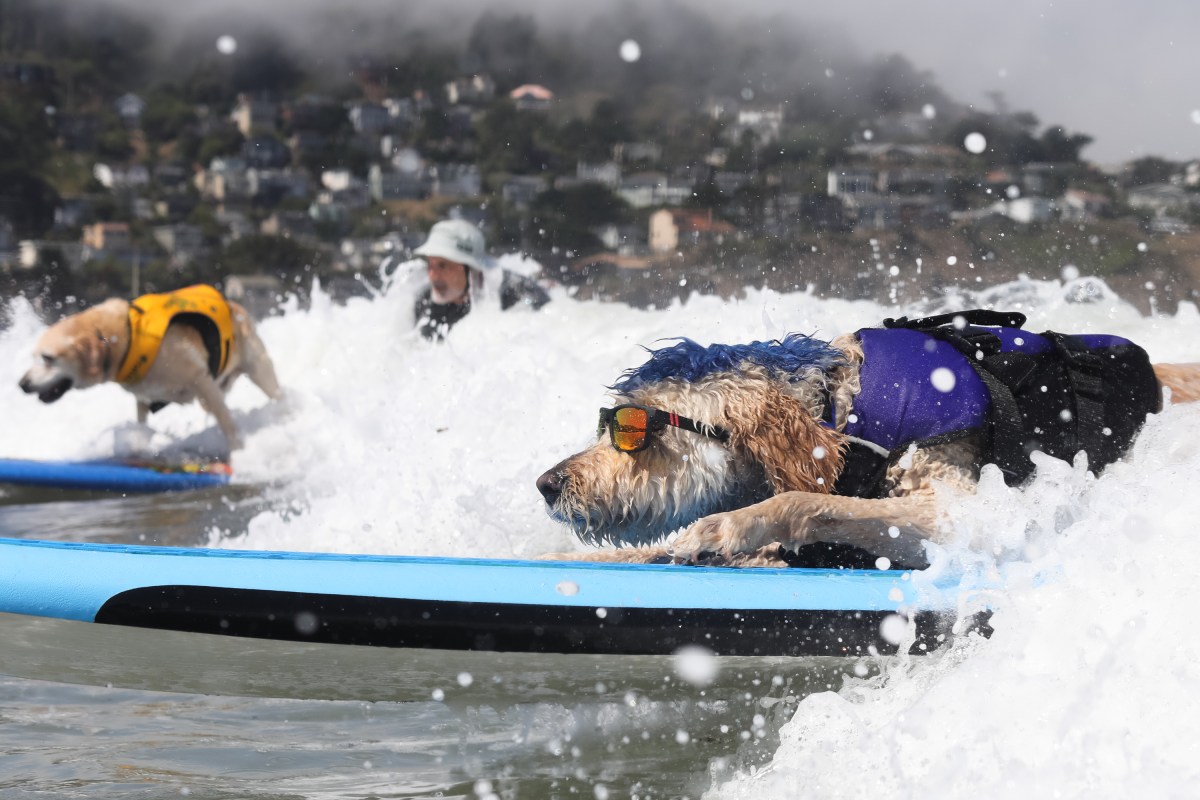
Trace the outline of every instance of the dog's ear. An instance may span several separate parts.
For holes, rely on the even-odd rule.
[[[798,400],[782,392],[777,385],[768,384],[756,391],[742,395],[725,409],[732,436],[731,444],[748,452],[752,458],[762,465],[775,493],[798,491],[830,493],[844,461],[840,437],[836,432],[821,425]]]
[[[98,332],[81,334],[74,341],[74,348],[77,354],[80,373],[80,377],[90,383],[100,382],[106,379],[107,365],[106,361],[109,351],[101,334]]]

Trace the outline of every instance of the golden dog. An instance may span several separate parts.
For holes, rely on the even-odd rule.
[[[890,362],[865,350],[862,330],[827,343],[796,334],[776,342],[706,348],[687,340],[653,352],[646,365],[626,372],[614,387],[616,408],[602,410],[600,441],[548,470],[536,481],[551,516],[570,526],[583,541],[636,546],[585,554],[552,554],[545,558],[639,562],[675,560],[736,565],[783,565],[796,549],[815,542],[854,547],[899,563],[924,563],[923,540],[941,541],[949,530],[935,497],[934,484],[947,482],[972,491],[983,463],[994,460],[992,447],[1004,436],[999,423],[882,448],[850,434],[849,426],[866,424],[855,417],[866,381],[898,392],[903,380],[934,381],[937,371],[918,372],[916,377],[887,374]],[[1117,342],[1109,353],[1127,353],[1132,374],[1147,385],[1136,405],[1091,422],[1096,437],[1112,437],[1114,429],[1127,431],[1130,439],[1149,413],[1160,408],[1162,386],[1176,403],[1200,400],[1200,364],[1151,364],[1141,349]],[[840,491],[856,447],[868,456],[878,450],[878,481],[856,495]],[[993,328],[965,327],[958,318],[953,325],[926,325],[934,341],[962,339],[962,332],[989,337]],[[996,370],[1028,369],[1036,361],[997,354]],[[1010,378],[1018,393],[1047,394],[1041,377],[1023,389],[1017,378]],[[1095,410],[1087,396],[1071,400],[1081,420]],[[1085,351],[1077,360],[1087,369],[1108,367]],[[1043,342],[1071,344],[1079,339],[1047,333]],[[1071,371],[1064,380],[1091,388],[1084,376]],[[651,546],[682,527],[684,531],[668,546]],[[970,381],[974,369],[964,360],[959,383]],[[1009,341],[1039,338],[1019,331],[1008,330]],[[899,393],[882,401],[883,416],[901,398]],[[984,355],[972,344],[964,349],[974,358]],[[1054,407],[1053,414],[1069,421],[1071,413]],[[1108,460],[1118,457],[1127,442],[1116,445]],[[1014,459],[1028,458],[1029,440]],[[933,394],[932,404],[940,409],[942,394]],[[1089,435],[1083,428],[1072,428],[1070,434]]]
[[[241,448],[241,438],[223,396],[239,376],[246,375],[273,401],[281,396],[274,368],[248,314],[240,305],[227,301],[212,287],[201,286],[162,295],[147,295],[132,302],[114,298],[56,322],[43,333],[33,348],[34,364],[19,381],[20,389],[52,404],[71,389],[81,389],[116,380],[136,397],[138,422],[145,423],[149,413],[168,403],[186,403],[196,400],[215,418],[231,449]]]

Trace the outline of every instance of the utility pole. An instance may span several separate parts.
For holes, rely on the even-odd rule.
[[[140,294],[139,288],[140,278],[140,249],[135,248],[132,266],[131,289],[131,296],[135,298]]]

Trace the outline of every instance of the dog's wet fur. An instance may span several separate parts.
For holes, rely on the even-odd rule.
[[[546,555],[550,559],[663,563],[675,561],[740,566],[872,566],[881,555],[897,565],[922,566],[926,561],[923,541],[944,542],[951,533],[934,488],[947,484],[972,493],[978,480],[984,443],[976,437],[911,450],[887,469],[885,497],[870,499],[830,494],[844,463],[845,437],[841,432],[859,386],[862,351],[856,338],[848,334],[828,343],[794,334],[781,342],[705,348],[687,340],[653,352],[647,364],[626,373],[612,388],[614,404],[634,404],[663,409],[730,432],[728,443],[670,426],[656,435],[652,445],[633,454],[615,450],[604,433],[595,444],[552,467],[536,481],[551,516],[569,526],[585,543],[620,545],[614,549]],[[1157,364],[1154,373],[1173,403],[1200,401],[1200,364]],[[838,424],[831,428],[820,423],[831,400]],[[801,356],[790,364],[766,353],[781,349]],[[679,535],[668,546],[662,541],[681,528]]]
[[[135,395],[138,422],[146,423],[151,408],[163,403],[199,401],[203,408],[215,417],[231,449],[241,447],[240,434],[223,397],[238,377],[245,374],[273,401],[282,396],[271,360],[245,309],[230,301],[235,342],[224,370],[214,378],[209,371],[208,354],[200,333],[190,325],[173,322],[166,331],[154,363],[141,380],[123,387]],[[129,347],[128,300],[111,299],[79,313],[64,318],[45,330],[33,348],[33,364],[19,381],[19,388],[46,403],[54,403],[71,389],[84,389],[115,379]]]

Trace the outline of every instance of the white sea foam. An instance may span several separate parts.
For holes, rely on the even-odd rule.
[[[1200,670],[1194,626],[1192,565],[1200,562],[1195,520],[1200,516],[1200,409],[1176,407],[1151,420],[1129,459],[1096,479],[1082,467],[1047,460],[1030,486],[1016,491],[989,473],[976,496],[952,498],[961,544],[935,553],[939,568],[960,570],[973,581],[1006,571],[1008,589],[973,598],[997,608],[990,641],[965,641],[934,655],[890,664],[878,678],[848,678],[846,688],[803,700],[770,767],[714,787],[711,797],[1012,796],[1015,792],[1065,796],[1168,796],[1186,794],[1199,772],[1200,721],[1194,688]],[[681,334],[705,342],[741,342],[799,331],[826,337],[902,314],[916,315],[984,302],[1028,313],[1030,330],[1111,332],[1137,340],[1159,361],[1200,360],[1200,313],[1188,303],[1172,316],[1144,317],[1091,278],[1067,283],[1022,281],[913,308],[751,290],[737,302],[697,296],[659,312],[570,299],[562,290],[538,313],[477,308],[439,346],[423,341],[408,328],[408,297],[401,291],[337,306],[318,290],[309,309],[291,308],[259,326],[289,395],[287,411],[264,407],[264,398],[248,381],[236,386],[229,400],[246,432],[246,448],[235,455],[236,481],[261,485],[263,494],[283,500],[254,518],[246,535],[232,538],[211,530],[212,544],[259,549],[526,557],[549,550],[584,549],[546,517],[533,483],[539,473],[591,440],[606,385],[645,357],[640,347]],[[41,325],[27,304],[16,303],[12,327],[0,334],[0,405],[6,419],[3,456],[50,458],[104,454],[132,430],[134,400],[115,385],[70,394],[48,407],[15,389]],[[150,419],[157,441],[214,435],[213,422],[193,406],[168,408]]]

